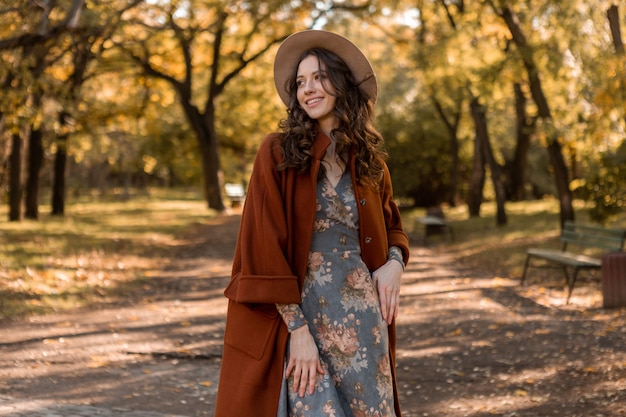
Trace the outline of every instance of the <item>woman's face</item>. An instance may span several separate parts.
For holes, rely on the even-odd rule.
[[[310,118],[317,120],[323,130],[329,133],[333,128],[337,127],[337,119],[333,113],[336,100],[334,89],[329,80],[323,63],[315,55],[309,55],[300,62],[296,76],[297,94],[297,101]]]

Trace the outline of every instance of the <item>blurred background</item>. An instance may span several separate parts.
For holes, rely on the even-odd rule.
[[[506,203],[551,198],[557,202],[560,220],[574,219],[574,200],[583,201],[592,221],[606,223],[623,210],[626,197],[626,61],[622,36],[626,5],[616,1],[590,0],[393,0],[367,1],[51,0],[1,0],[0,9],[0,190],[6,220],[37,219],[41,212],[64,216],[67,204],[80,198],[105,197],[124,200],[165,188],[194,190],[209,210],[220,212],[231,206],[223,186],[229,182],[245,186],[258,145],[266,133],[275,130],[285,111],[274,89],[272,67],[275,50],[283,39],[295,31],[313,28],[333,30],[354,40],[371,60],[378,77],[377,126],[385,137],[396,197],[403,207],[440,208],[467,207],[467,216],[480,216],[483,202],[495,203],[494,218],[499,226],[507,223]]]

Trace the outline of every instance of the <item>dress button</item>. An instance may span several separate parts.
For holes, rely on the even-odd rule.
[[[372,240],[372,238],[370,237],[366,237],[365,239],[365,243],[370,243]]]

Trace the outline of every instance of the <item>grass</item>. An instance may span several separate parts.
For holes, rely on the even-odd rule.
[[[150,195],[136,196],[127,201],[87,197],[68,204],[64,218],[43,214],[38,221],[9,222],[0,220],[0,319],[78,308],[90,304],[115,301],[135,290],[166,266],[173,255],[172,248],[187,230],[215,215],[195,192],[152,190]],[[558,247],[559,226],[558,201],[547,200],[506,204],[508,223],[500,228],[495,223],[495,207],[493,203],[482,204],[480,217],[469,218],[465,206],[444,209],[445,215],[454,231],[455,238],[452,242],[444,236],[429,237],[429,245],[453,255],[458,261],[492,276],[517,278],[521,276],[526,250],[530,246]],[[418,234],[413,219],[425,213],[422,209],[403,210],[405,228],[413,235]],[[586,207],[578,201],[575,208],[578,221],[587,222]],[[626,212],[622,214],[608,226],[626,228]],[[6,207],[1,207],[0,219],[7,219]]]
[[[171,247],[178,236],[195,223],[201,222],[215,214],[206,207],[205,202],[194,193],[155,190],[149,195],[136,196],[126,202],[118,199],[85,198],[69,204],[63,217],[41,214],[39,221],[0,222],[0,319],[71,309],[94,303],[108,302],[132,291],[154,272],[163,268]],[[7,219],[6,207],[0,213],[3,219]]]

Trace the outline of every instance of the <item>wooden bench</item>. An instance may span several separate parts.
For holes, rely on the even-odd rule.
[[[426,245],[429,236],[440,234],[448,234],[451,240],[454,240],[454,236],[452,228],[442,217],[431,215],[427,215],[422,217],[416,217],[414,226],[413,230],[416,231],[421,229],[423,232],[423,240]]]
[[[528,249],[523,273],[520,284],[524,284],[528,268],[532,266],[537,267],[551,267],[561,268],[564,272],[568,289],[567,303],[569,301],[580,270],[599,270],[602,265],[602,260],[596,257],[568,251],[568,245],[575,245],[579,247],[593,248],[604,253],[609,252],[619,252],[623,250],[626,236],[626,230],[616,229],[609,229],[588,225],[577,224],[567,220],[561,232],[560,240],[562,245],[561,250],[534,248]],[[531,258],[537,258],[543,261],[541,265],[531,265]],[[570,278],[568,268],[573,269],[573,273]]]
[[[225,183],[224,187],[226,195],[230,201],[233,208],[240,207],[246,195],[244,187],[242,184],[230,183]]]

